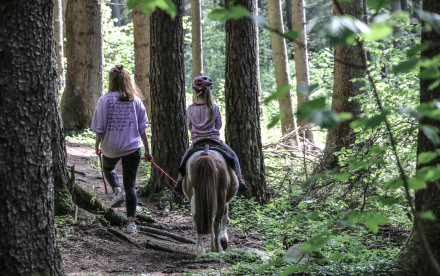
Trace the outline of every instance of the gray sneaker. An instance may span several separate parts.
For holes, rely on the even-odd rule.
[[[134,223],[130,223],[132,224],[128,224],[126,229],[126,233],[128,234],[137,233],[140,231],[136,224]]]
[[[111,202],[110,206],[114,208],[115,207],[120,207],[125,201],[125,195],[123,191],[120,192],[114,196]]]

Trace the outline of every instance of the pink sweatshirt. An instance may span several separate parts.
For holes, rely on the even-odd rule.
[[[212,120],[208,120],[207,109],[208,111],[206,104],[193,104],[188,107],[187,114],[187,126],[191,133],[191,138],[193,144],[201,140],[208,139],[220,141],[220,134],[219,130],[222,128],[221,116],[219,108],[216,104],[213,104],[213,115],[211,119]]]

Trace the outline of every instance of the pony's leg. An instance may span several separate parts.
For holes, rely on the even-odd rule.
[[[221,246],[223,250],[226,250],[228,246],[228,238],[227,229],[229,225],[230,221],[228,214],[228,208],[229,204],[227,203],[226,203],[225,208],[225,212],[222,219],[220,229],[220,240]]]
[[[202,237],[202,235],[197,233],[196,236],[197,241],[196,242],[196,250],[197,254],[200,254],[205,253]]]
[[[213,228],[214,236],[211,240],[212,250],[214,252],[223,252],[223,249],[221,245],[221,227],[224,215],[225,209],[225,203],[226,205],[225,198],[226,196],[223,191],[219,193],[221,194],[217,203],[217,210],[214,221]]]
[[[205,253],[204,246],[201,234],[196,233],[196,250],[197,254]],[[191,198],[191,211],[193,215],[195,214],[196,210],[195,196],[194,194]],[[195,218],[194,220],[193,218],[193,222],[196,229],[197,229],[196,222]]]

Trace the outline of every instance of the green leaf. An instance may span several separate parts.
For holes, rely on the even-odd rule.
[[[290,85],[284,85],[275,92],[273,93],[262,102],[265,104],[266,104],[272,101],[273,100],[277,100],[282,97],[290,91]]]
[[[310,96],[315,89],[320,86],[317,84],[313,84],[309,85],[305,83],[298,83],[296,87],[298,93],[302,95],[305,95]]]
[[[436,217],[432,211],[433,210],[429,210],[421,212],[419,214],[421,218],[426,220],[435,221],[436,219]]]
[[[321,127],[321,128],[330,129],[334,129],[337,125],[339,121],[336,113],[332,111],[328,110],[320,111],[322,110],[315,110],[311,112],[310,112],[307,117],[308,121],[317,125]]]
[[[366,3],[367,7],[375,9],[379,9],[390,6],[390,5],[399,0],[366,0]]]
[[[384,206],[392,206],[392,205],[397,203],[400,201],[396,198],[390,197],[381,197],[378,199],[379,203],[380,203]]]
[[[377,233],[379,229],[378,225],[384,224],[388,222],[389,221],[388,218],[381,214],[376,212],[368,212],[370,213],[366,213],[363,217],[363,221],[365,225],[368,229],[374,233]]]
[[[436,158],[437,157],[437,153],[431,152],[424,152],[420,153],[417,160],[417,164],[425,164],[430,162]]]
[[[344,182],[348,181],[351,175],[350,173],[346,172],[335,172],[329,175],[334,179],[339,181]]]
[[[237,20],[251,15],[251,14],[247,8],[241,5],[228,5],[228,7],[226,8],[218,8],[213,10],[208,14],[208,18],[212,19],[217,21],[224,22],[228,20]]]
[[[367,25],[361,21],[350,16],[344,15],[342,16],[333,16],[328,19],[324,24],[320,30],[321,33],[330,39],[332,43],[337,44],[345,44],[350,45],[354,44],[356,38],[356,34],[363,32],[364,33],[369,33],[370,31]]]
[[[416,174],[416,178],[419,180],[427,182],[434,182],[440,179],[440,167],[434,166],[425,166],[417,170]]]
[[[427,43],[426,41],[424,42],[416,45],[412,47],[408,50],[406,52],[407,57],[412,57],[416,55],[420,52],[427,49],[429,47],[430,43],[429,40]]]
[[[435,13],[428,12],[421,9],[416,9],[416,13],[418,14],[420,19],[425,22],[429,24],[437,33],[440,33],[440,15]]]
[[[387,116],[390,112],[385,110],[385,111],[368,119],[365,125],[366,128],[370,128],[372,129],[378,127],[381,123],[385,121]]]
[[[313,220],[317,219],[319,216],[320,212],[317,210],[315,210],[307,214],[307,218]]]
[[[420,78],[423,79],[435,79],[440,77],[440,72],[438,68],[423,68],[425,69],[421,69],[420,74]]]
[[[173,1],[171,0],[128,0],[127,5],[128,9],[132,9],[136,7],[136,6],[140,4],[142,5],[141,9],[143,13],[150,15],[154,12],[156,8],[160,8],[161,9],[170,15],[170,17],[174,19],[177,13],[176,7]]]
[[[388,181],[384,186],[384,189],[391,189],[395,190],[403,186],[403,182],[402,179],[398,178]]]
[[[323,175],[321,174],[315,174],[311,176],[305,181],[305,182],[301,184],[301,187],[304,189],[308,188],[311,184],[313,184],[320,179]]]
[[[440,139],[437,132],[439,130],[435,128],[430,126],[425,125],[421,125],[420,128],[425,136],[435,145],[437,145],[440,143]]]
[[[358,161],[354,162],[351,162],[348,167],[351,170],[355,170],[363,168],[369,168],[372,164],[372,162],[362,161]]]
[[[353,115],[351,113],[347,112],[342,112],[337,114],[338,116],[338,121],[341,122],[347,121],[352,119],[353,117]]]
[[[432,90],[436,88],[440,85],[440,79],[437,80],[431,84],[429,85],[428,90]]]
[[[362,215],[362,213],[358,212],[350,211],[345,213],[341,221],[342,224],[349,226],[353,225],[357,223],[359,223],[358,222]]]
[[[310,253],[325,246],[326,243],[330,240],[331,236],[331,234],[327,232],[323,232],[313,237],[308,240],[302,245],[302,249]]]
[[[410,178],[408,182],[409,188],[414,190],[415,191],[423,189],[425,189],[427,186],[426,182],[422,180],[415,178]]]
[[[415,58],[411,58],[409,59],[404,61],[398,64],[394,65],[393,64],[392,70],[395,74],[402,73],[406,73],[410,72],[415,68],[417,67],[418,63],[419,60]]]
[[[393,27],[391,26],[386,22],[376,22],[378,23],[373,23],[369,25],[369,32],[361,34],[363,38],[367,41],[375,41],[383,39],[389,36],[393,33]]]
[[[383,155],[387,152],[380,146],[376,145],[371,148],[371,152],[378,155]]]
[[[276,114],[276,115],[272,117],[267,127],[270,129],[274,127],[280,120],[281,116],[281,114]]]
[[[299,32],[294,30],[290,30],[286,32],[281,35],[283,37],[287,39],[288,40],[292,41],[296,40],[299,36]]]

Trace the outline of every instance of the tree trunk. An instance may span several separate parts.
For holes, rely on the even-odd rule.
[[[192,33],[192,41],[191,45],[192,51],[192,77],[193,79],[197,76],[203,75],[203,58],[202,39],[201,16],[201,0],[191,0],[191,11]]]
[[[54,36],[56,43],[57,68],[58,82],[58,88],[60,91],[64,90],[65,82],[64,58],[63,25],[63,15],[62,0],[53,0],[54,6]]]
[[[285,3],[285,8],[284,13],[287,30],[293,30],[292,10],[292,7],[291,0],[286,0]],[[293,42],[288,40],[287,39],[286,44],[288,59],[290,60],[294,60],[293,43]]]
[[[299,32],[299,36],[296,41],[294,45],[295,59],[295,64],[297,87],[301,86],[310,84],[309,80],[308,61],[307,41],[306,32],[306,18],[305,13],[304,0],[292,0],[292,7],[293,29]],[[298,122],[299,127],[301,127],[299,134],[301,137],[305,134],[305,138],[312,142],[314,141],[313,132],[311,131],[311,127],[309,123],[305,121],[301,122]],[[309,100],[309,96],[299,93],[297,88],[297,106],[298,108],[303,104]]]
[[[3,7],[0,19],[0,74],[1,78],[0,123],[0,181],[2,188],[0,195],[0,269],[2,275],[63,275],[62,261],[55,240],[56,236],[54,221],[54,180],[52,176],[53,169],[51,143],[52,118],[57,112],[53,101],[58,95],[56,68],[55,43],[53,36],[53,4],[51,0],[38,0],[32,1],[18,0],[8,2]]]
[[[262,151],[261,140],[259,95],[260,91],[259,78],[258,33],[256,24],[249,18],[243,18],[238,20],[228,20],[226,23],[226,61],[225,84],[226,116],[226,126],[225,131],[226,141],[237,154],[241,164],[243,175],[250,185],[252,190],[252,194],[261,204],[269,200],[266,185],[264,159]],[[239,0],[234,3],[245,6],[250,12],[256,13],[256,0]]]
[[[66,48],[67,68],[66,85],[61,104],[62,116],[65,129],[82,129],[90,127],[94,112],[97,102],[103,91],[103,72],[102,27],[101,21],[102,13],[101,1],[91,0],[69,0],[67,5],[66,18],[65,22],[67,39]]]
[[[361,55],[363,54],[358,46],[340,45],[336,45],[334,52],[334,84],[335,88],[333,92],[332,105],[332,110],[337,113],[344,112],[349,112],[353,115],[353,119],[339,124],[336,128],[328,131],[324,156],[321,165],[325,169],[329,169],[337,167],[338,161],[334,154],[339,151],[344,147],[349,147],[355,140],[355,134],[353,130],[350,126],[351,121],[358,119],[361,106],[357,100],[353,100],[349,101],[350,98],[361,94],[360,88],[364,85],[360,82],[352,82],[352,78],[360,78],[364,77],[364,72]],[[359,9],[363,4],[363,0],[354,0],[351,2],[345,2],[339,1],[337,5],[333,4],[333,15],[339,15],[347,14],[363,21],[363,9]],[[343,9],[339,10],[338,6]]]
[[[150,76],[150,16],[147,15],[141,12],[141,6],[139,5],[133,9],[134,44],[135,66],[135,72],[134,76],[135,82],[140,90],[141,90],[144,97],[143,103],[146,108],[148,117],[150,120],[151,116],[151,109]]]
[[[152,152],[156,163],[160,166],[170,175],[176,177],[178,173],[178,167],[182,157],[188,146],[188,144],[185,109],[185,90],[183,44],[183,29],[182,24],[183,4],[183,0],[173,0],[177,9],[177,16],[172,20],[169,15],[157,8],[151,17],[151,69],[150,73],[152,117],[151,121],[152,137],[151,141],[152,147]],[[167,186],[171,186],[171,182],[165,175],[155,168],[152,168],[151,175],[148,188],[147,193],[154,193],[158,192]]]
[[[114,5],[111,5],[111,19],[114,20],[114,26],[120,27],[121,26],[121,22],[120,5],[120,0],[111,0],[111,3]]]
[[[429,183],[426,189],[416,191],[415,196],[415,204],[416,212],[421,212],[431,210],[436,218],[436,220],[421,220],[421,228],[433,253],[434,257],[437,261],[437,268],[434,267],[427,257],[428,256],[422,245],[419,233],[413,228],[412,232],[398,258],[398,267],[402,269],[402,275],[439,275],[438,264],[440,260],[440,204],[439,200],[440,196],[440,188],[437,183]],[[440,54],[440,49],[437,44],[440,40],[440,34],[432,30],[428,32],[422,32],[422,43],[427,42],[432,42],[431,47],[422,52],[422,58],[427,59],[431,59],[435,56]],[[430,90],[427,88],[436,80],[420,79],[420,104],[427,103],[440,99],[440,87]],[[440,148],[439,144],[436,146],[419,130],[417,153],[428,152],[434,152]],[[435,13],[440,13],[440,3],[436,0],[423,0],[423,10]],[[436,127],[440,127],[440,121],[431,119],[424,117],[420,122],[420,124]],[[429,166],[434,167],[440,165],[440,157],[427,164],[419,165],[417,170]]]
[[[407,0],[402,0],[400,1],[401,3],[401,10],[405,11],[409,11],[409,5]]]
[[[290,81],[286,45],[285,39],[275,32],[271,32],[271,37],[273,58],[274,64],[277,89],[279,89],[286,85],[290,85]],[[281,125],[282,135],[286,135],[292,132],[296,127],[296,123],[293,115],[294,113],[292,103],[291,91],[290,90],[278,99],[281,118]],[[280,0],[267,1],[267,6],[269,21],[269,26],[273,29],[281,33],[284,32]],[[291,142],[296,141],[292,135]]]

